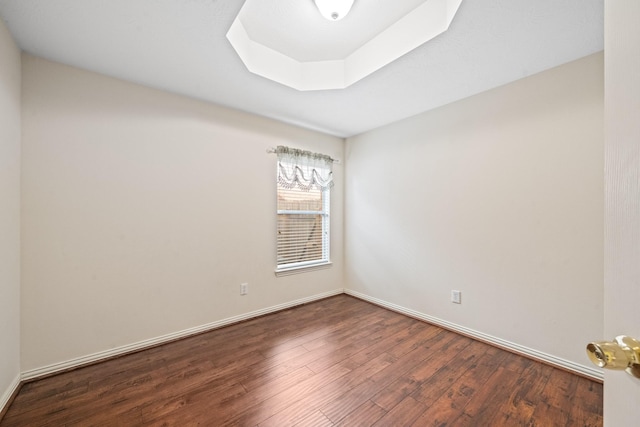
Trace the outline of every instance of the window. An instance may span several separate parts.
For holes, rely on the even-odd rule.
[[[278,156],[277,189],[277,272],[330,264],[330,190],[333,185],[331,167],[333,160],[328,156],[286,147],[279,147],[275,150]]]

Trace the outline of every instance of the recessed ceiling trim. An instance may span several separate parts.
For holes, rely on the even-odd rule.
[[[302,62],[294,59],[273,47],[269,47],[250,37],[241,20],[244,8],[239,13],[232,24],[226,36],[249,71],[256,74],[301,91],[340,89],[346,88],[444,32],[448,29],[460,5],[463,0],[428,0],[397,21],[345,58],[338,58],[331,60]]]

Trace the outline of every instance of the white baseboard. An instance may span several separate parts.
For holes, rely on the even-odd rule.
[[[304,298],[221,320],[154,338],[77,358],[22,372],[21,377],[22,381],[28,381],[85,365],[97,362],[129,353],[146,349],[182,338],[216,329],[236,323],[304,304],[344,293],[344,289],[336,289],[336,290]]]
[[[345,293],[374,304],[391,310],[447,329],[511,351],[538,360],[598,381],[604,381],[604,372],[596,368],[582,365],[536,350],[514,343],[477,331],[428,315],[351,290],[345,289]]]
[[[582,365],[474,330],[431,316],[348,289],[336,289],[336,290],[304,298],[199,326],[154,338],[50,365],[22,372],[20,376],[0,400],[0,410],[5,406],[11,395],[20,384],[20,380],[27,381],[35,379],[133,352],[142,350],[196,334],[205,332],[264,315],[344,293],[394,311],[447,329],[544,362],[557,367],[600,381],[604,380],[604,372],[595,368]]]
[[[19,373],[10,385],[9,385],[8,389],[0,397],[0,414],[4,410],[9,401],[20,385],[21,383],[21,377]]]

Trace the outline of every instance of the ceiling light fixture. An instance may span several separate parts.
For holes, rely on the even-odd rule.
[[[345,17],[349,12],[355,0],[314,0],[314,1],[320,12],[325,18],[331,21],[336,21],[341,19]]]

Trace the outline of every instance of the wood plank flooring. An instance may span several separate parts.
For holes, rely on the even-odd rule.
[[[358,426],[602,426],[602,385],[597,383],[344,295],[340,295],[48,378],[25,384],[0,423],[1,427],[20,426]]]

